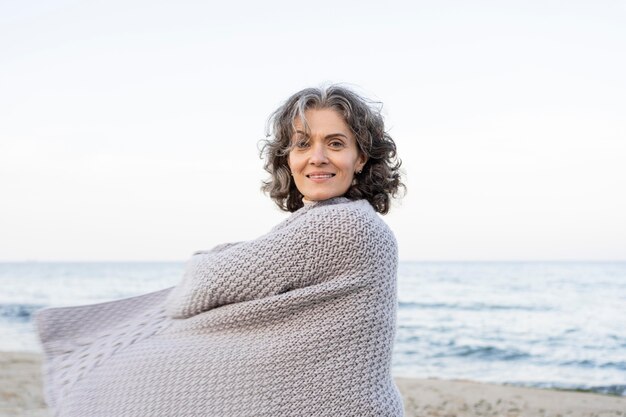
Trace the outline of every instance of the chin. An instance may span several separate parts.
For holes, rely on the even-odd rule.
[[[320,192],[318,193],[313,193],[309,194],[305,197],[307,200],[314,201],[320,201],[325,200],[343,195],[344,194],[336,193]]]

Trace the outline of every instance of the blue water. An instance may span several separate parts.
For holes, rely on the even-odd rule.
[[[399,310],[393,366],[394,376],[461,379],[529,386],[580,389],[626,396],[626,263],[489,263],[405,263],[400,263],[398,281]],[[94,303],[138,295],[175,285],[182,275],[183,263],[0,263],[0,351],[40,351],[31,322],[32,312],[44,307]]]

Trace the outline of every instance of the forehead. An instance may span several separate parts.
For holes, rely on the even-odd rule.
[[[304,114],[304,116],[309,132],[315,134],[315,132],[324,132],[332,130],[343,133],[350,133],[350,129],[343,116],[336,110],[329,108],[323,108],[321,109],[307,109]],[[297,116],[293,122],[296,129],[303,131],[305,130],[300,116]]]

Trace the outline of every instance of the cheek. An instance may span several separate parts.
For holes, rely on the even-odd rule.
[[[353,174],[356,169],[356,165],[357,165],[356,161],[356,157],[355,157],[351,155],[345,158],[342,162],[342,166],[345,173],[347,175]]]
[[[288,157],[287,162],[290,168],[294,170],[300,169],[299,168],[301,164],[301,158],[298,158],[298,156],[291,153],[290,153]]]

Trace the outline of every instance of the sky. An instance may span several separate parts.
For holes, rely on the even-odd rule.
[[[397,237],[401,261],[626,260],[626,0],[588,1],[322,1],[297,3],[276,0],[231,2],[111,0],[105,2],[8,0],[0,2],[0,261],[103,261],[107,260],[178,261],[220,243],[254,239],[287,217],[259,188],[266,175],[259,152],[269,114],[289,96],[303,88],[341,82],[382,104],[387,129],[397,144],[407,191],[383,218]]]

